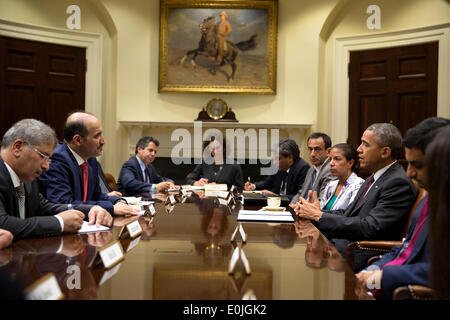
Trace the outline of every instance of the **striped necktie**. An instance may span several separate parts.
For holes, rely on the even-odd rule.
[[[15,189],[16,194],[18,201],[19,211],[20,217],[21,219],[25,219],[25,193],[24,184],[22,183],[17,187]]]

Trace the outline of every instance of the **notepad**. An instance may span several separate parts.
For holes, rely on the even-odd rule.
[[[96,224],[90,225],[89,226],[87,221],[83,221],[83,224],[81,228],[78,232],[80,234],[95,232],[107,231],[111,228],[105,226],[101,226],[97,227]]]
[[[294,219],[289,211],[280,211],[275,212],[248,210],[240,210],[236,221],[245,222],[278,222],[293,223]]]

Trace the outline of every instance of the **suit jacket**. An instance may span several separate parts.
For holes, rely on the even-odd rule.
[[[45,172],[38,178],[40,191],[48,199],[56,203],[65,203],[82,204],[84,196],[83,180],[81,170],[74,156],[65,143],[59,143],[55,149],[51,158],[52,162],[49,171]],[[87,160],[88,166],[88,185],[87,196],[85,204],[98,205],[104,208],[112,215],[114,214],[114,209],[113,205],[120,197],[111,197],[101,191],[99,183],[98,168],[98,163],[95,157]]]
[[[294,197],[301,188],[303,184],[309,168],[310,166],[301,158],[294,162],[290,168],[287,179],[286,194],[290,200]],[[280,194],[282,181],[284,172],[278,171],[276,174],[269,176],[263,181],[259,181],[255,183],[256,189],[266,189],[271,191],[277,194]]]
[[[359,241],[362,240],[399,240],[416,197],[417,191],[411,181],[407,176],[403,168],[397,163],[395,163],[385,171],[372,186],[362,201],[356,206],[359,198],[363,192],[368,181],[368,178],[360,188],[354,200],[347,209],[324,211],[322,216],[316,224],[320,231],[324,233],[329,239],[336,238]]]
[[[329,158],[324,162],[316,176],[314,183],[312,187],[312,191],[317,191],[319,201],[321,201],[324,195],[324,191],[327,184],[331,181],[336,179],[336,177],[332,176],[330,170],[330,160]],[[314,166],[311,166],[308,171],[305,179],[303,183],[302,187],[298,192],[292,199],[291,203],[295,203],[299,201],[300,197],[307,199],[308,195],[308,188],[310,184],[312,178],[312,174],[315,169]]]
[[[3,160],[0,157],[0,228],[8,230],[14,235],[14,240],[36,237],[47,237],[61,235],[61,227],[59,221],[53,215],[61,212],[67,210],[67,205],[51,203],[40,194],[37,181],[29,182],[24,183],[25,191],[25,219],[21,219],[19,211],[18,201],[11,178]],[[86,205],[74,205],[74,208],[87,214],[92,206]]]
[[[109,186],[103,171],[100,163],[97,160],[98,171],[100,187],[102,193],[109,193],[109,192],[113,191]]]
[[[391,299],[393,291],[398,287],[413,284],[417,284],[429,286],[429,277],[430,261],[428,239],[428,234],[429,228],[427,219],[424,224],[411,252],[408,258],[403,265],[395,266],[386,266],[383,270],[382,282],[381,285],[387,299]],[[404,244],[409,243],[412,237],[424,204],[426,197],[424,197],[416,208],[412,218]],[[381,259],[372,264],[382,269],[384,265],[398,257],[402,251],[402,249],[405,245],[393,247],[391,252],[384,254]]]
[[[192,184],[201,178],[207,178],[209,182],[215,182],[219,184],[227,184],[229,189],[233,185],[238,187],[243,188],[244,184],[242,171],[239,164],[224,164],[219,167],[219,171],[216,176],[214,169],[214,165],[211,165],[204,163],[197,165],[195,169],[190,173],[188,175],[186,180],[187,184]]]
[[[161,177],[156,171],[155,167],[151,164],[148,165],[150,183],[146,183],[139,163],[135,156],[134,156],[124,163],[120,172],[118,181],[116,187],[117,191],[121,192],[125,196],[133,196],[137,194],[149,192],[151,188],[152,184],[157,184],[164,181],[167,181],[168,179]]]

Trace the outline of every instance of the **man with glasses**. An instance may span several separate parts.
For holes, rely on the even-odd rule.
[[[23,119],[12,126],[5,134],[2,140],[0,164],[0,228],[7,230],[14,236],[14,240],[31,237],[50,236],[55,236],[65,233],[75,232],[81,228],[84,219],[88,218],[90,224],[111,226],[112,218],[105,210],[98,206],[86,205],[79,205],[69,206],[65,204],[57,204],[49,202],[39,192],[36,178],[50,168],[50,157],[56,144],[56,137],[53,129],[38,120],[30,119]]]

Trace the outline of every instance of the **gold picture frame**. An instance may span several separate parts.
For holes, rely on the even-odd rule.
[[[160,0],[160,37],[159,60],[159,92],[200,92],[223,93],[276,94],[277,52],[277,32],[278,0],[166,0]]]

